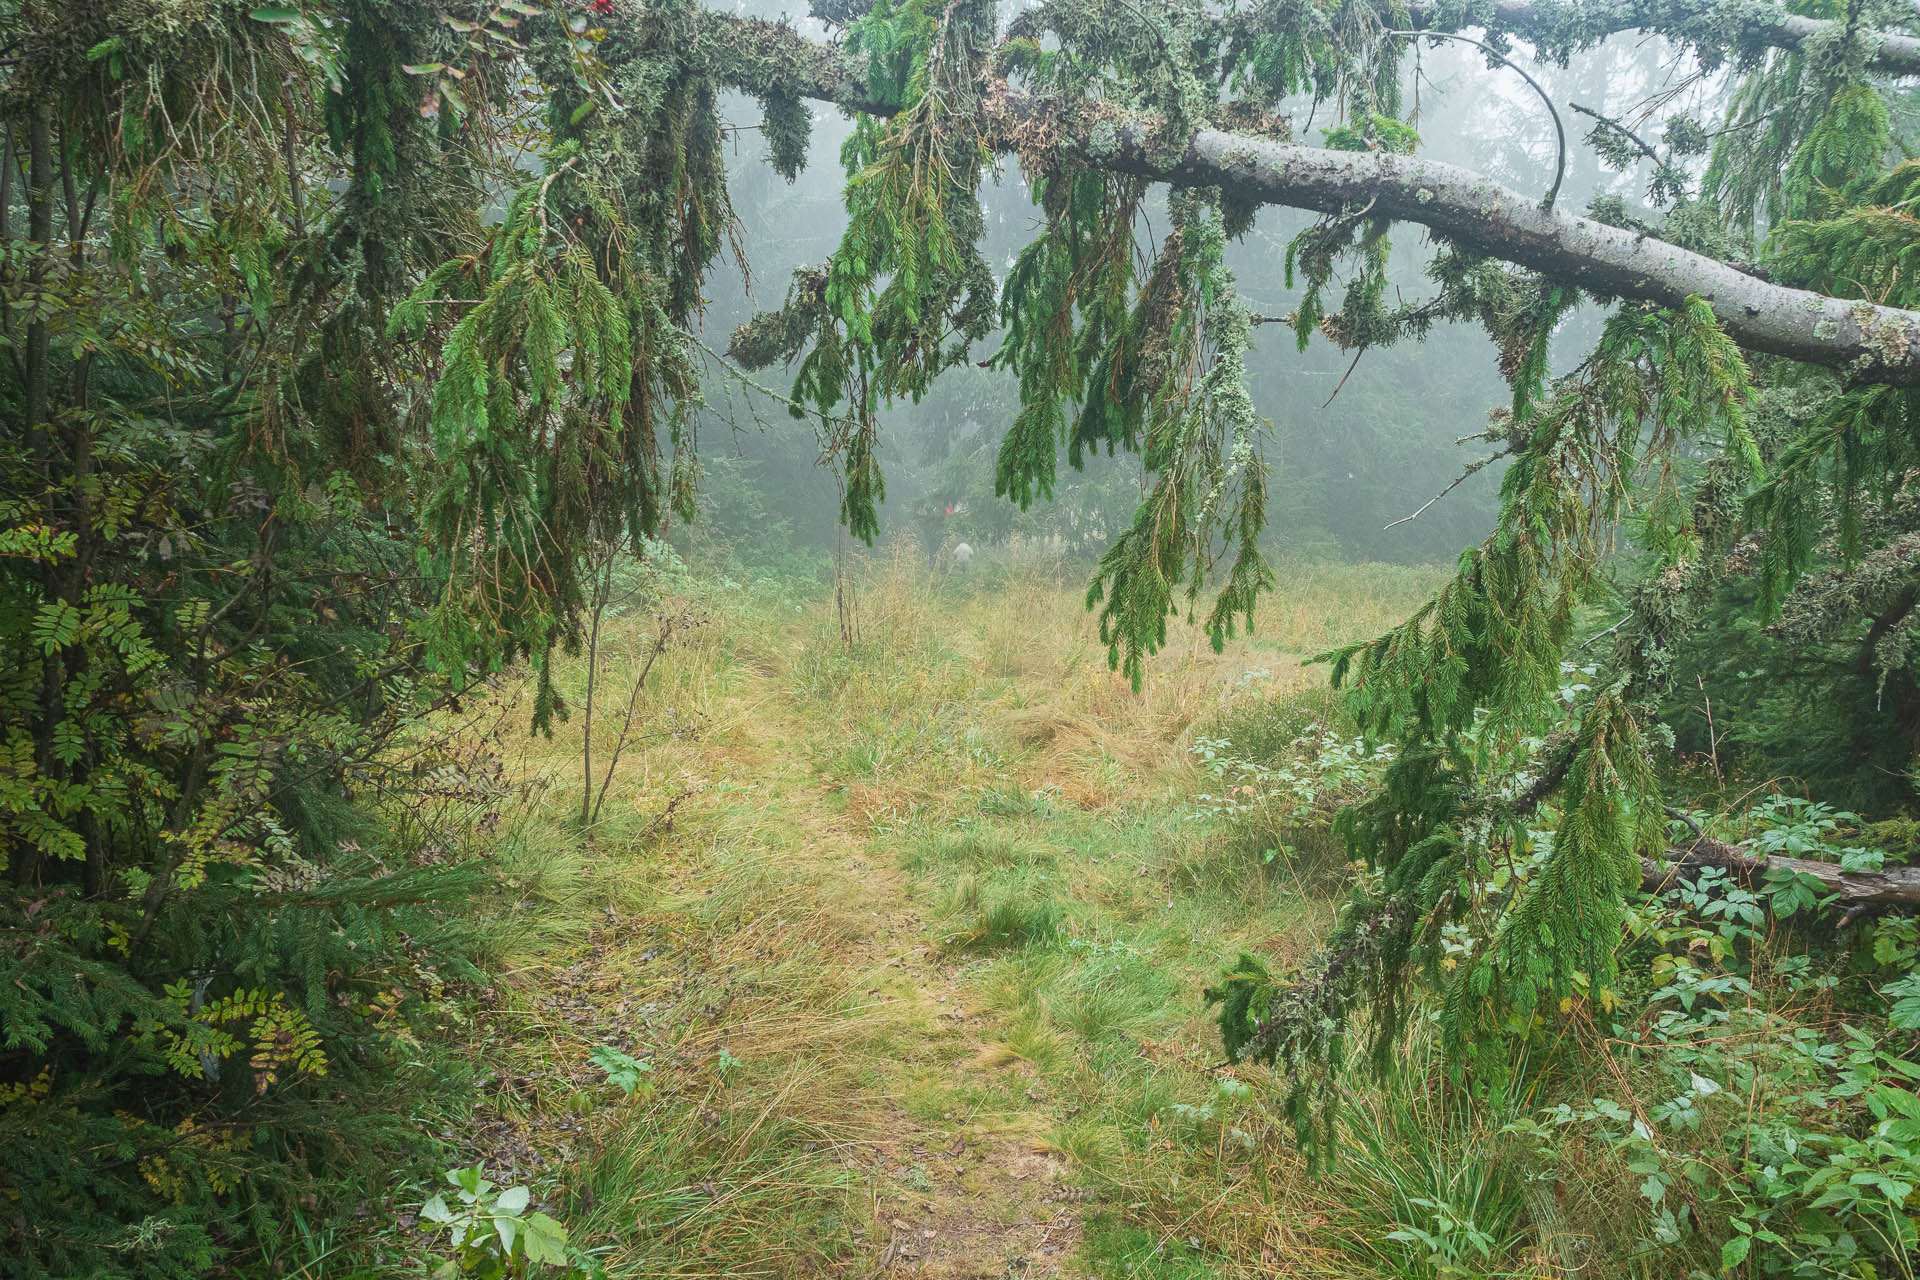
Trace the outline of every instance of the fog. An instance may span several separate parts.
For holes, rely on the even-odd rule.
[[[1263,451],[1271,467],[1268,548],[1274,556],[1415,562],[1450,559],[1484,534],[1495,513],[1504,461],[1497,458],[1429,506],[1429,501],[1497,447],[1484,439],[1490,412],[1511,401],[1492,343],[1476,324],[1441,323],[1425,341],[1355,354],[1316,334],[1303,353],[1287,323],[1257,325],[1248,364],[1256,406],[1269,425]],[[729,265],[713,273],[703,327],[709,402],[698,433],[705,474],[701,539],[771,554],[783,548],[818,552],[840,544],[838,487],[811,424],[788,411],[791,370],[739,371],[721,357],[733,329],[756,311],[781,305],[792,269],[824,262],[846,227],[840,147],[853,127],[844,112],[815,104],[807,167],[791,184],[767,163],[757,102],[738,96],[727,101],[733,199],[749,275]],[[884,409],[880,460],[886,479],[881,538],[912,537],[928,553],[961,539],[985,548],[1023,537],[1058,539],[1070,552],[1093,554],[1127,521],[1144,488],[1137,457],[1099,457],[1078,473],[1063,464],[1055,501],[1025,512],[992,494],[994,453],[1018,406],[1015,378],[974,364],[945,372],[925,401]],[[1424,156],[1472,168],[1522,192],[1545,192],[1556,167],[1555,123],[1547,105],[1520,74],[1466,43],[1421,41],[1405,68],[1406,101]],[[1643,212],[1651,163],[1626,173],[1608,170],[1583,138],[1593,123],[1570,104],[1635,121],[1648,105],[1714,119],[1726,88],[1658,39],[1629,34],[1579,56],[1564,68],[1540,61],[1521,43],[1510,54],[1551,96],[1566,136],[1566,171],[1558,203],[1582,211],[1602,191]],[[1314,215],[1269,207],[1229,253],[1241,296],[1260,317],[1286,317],[1302,296],[1285,281],[1286,246]],[[1004,157],[983,186],[988,261],[1002,274],[1043,221],[1013,160]],[[1405,301],[1432,296],[1424,269],[1434,249],[1418,227],[1393,231],[1392,285]],[[1573,313],[1556,332],[1551,363],[1557,371],[1584,357],[1598,331],[1599,309],[1589,305]],[[1292,113],[1295,140],[1316,145],[1335,121],[1331,105],[1301,102]],[[812,36],[830,33],[800,7],[741,5],[739,12],[785,17]],[[1165,190],[1158,189],[1137,230],[1144,246],[1165,229]],[[994,353],[997,335],[969,353],[977,363]]]

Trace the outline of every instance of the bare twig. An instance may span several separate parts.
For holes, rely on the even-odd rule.
[[[1667,167],[1655,150],[1632,130],[1597,110],[1578,103],[1569,102],[1569,106],[1574,112],[1588,116],[1596,120],[1599,124],[1620,134],[1630,141],[1650,160],[1658,167],[1663,168]]]
[[[1714,724],[1710,697],[1705,690],[1703,677],[1697,676],[1696,681],[1703,697],[1703,707],[1709,735],[1709,760],[1716,778],[1724,783],[1724,778],[1718,758],[1717,749],[1719,735]]]
[[[599,814],[610,787],[618,761],[628,742],[638,700],[652,666],[669,641],[672,629],[671,623],[663,616],[660,620],[653,643],[632,688],[627,709],[618,738],[608,760],[601,784],[590,811],[588,825],[597,824]]]
[[[1328,407],[1338,395],[1355,369],[1368,348],[1363,345],[1356,352],[1353,360],[1332,393],[1320,408],[1324,409]]]
[[[1557,155],[1554,180],[1542,201],[1542,210],[1551,210],[1557,198],[1565,173],[1567,148],[1564,128],[1559,114],[1549,94],[1526,70],[1490,46],[1476,39],[1455,33],[1432,31],[1410,31],[1390,30],[1382,33],[1385,37],[1449,39],[1472,45],[1480,49],[1490,58],[1514,70],[1537,93],[1548,109],[1556,131]]]
[[[1579,650],[1583,651],[1605,637],[1618,631],[1634,616],[1630,609],[1625,615],[1615,623],[1604,630],[1597,633],[1581,643]]]
[[[1663,806],[1668,817],[1683,824],[1689,828],[1696,837],[1704,837],[1705,833],[1700,824],[1688,813],[1672,806]]]
[[[591,619],[587,647],[587,671],[583,718],[581,822],[584,827],[590,825],[592,817],[593,775],[593,717],[599,658],[599,635],[606,608],[611,595],[613,552],[609,548],[605,552],[601,575],[593,590],[590,614]]]
[[[1500,458],[1508,455],[1510,450],[1503,449],[1469,465],[1464,471],[1437,494],[1415,511],[1391,522],[1383,528],[1383,532],[1399,525],[1413,521],[1432,507],[1470,477]]]

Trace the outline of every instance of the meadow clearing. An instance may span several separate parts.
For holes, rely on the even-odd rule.
[[[1317,651],[1392,624],[1431,588],[1431,570],[1296,566],[1262,615],[1259,632],[1216,653],[1177,625],[1138,694],[1110,669],[1072,573],[1045,561],[1001,565],[968,579],[934,577],[907,555],[878,556],[859,573],[850,643],[832,601],[794,602],[769,589],[706,590],[660,610],[689,623],[653,664],[591,838],[579,830],[580,716],[546,739],[508,739],[508,777],[532,795],[499,830],[497,861],[516,893],[492,913],[501,982],[473,1035],[490,1177],[547,1182],[575,1240],[616,1276],[919,1275],[948,1277],[1436,1274],[1387,1233],[1426,1216],[1417,1201],[1464,1205],[1508,1256],[1525,1186],[1503,1175],[1487,1127],[1389,1092],[1362,1100],[1354,1149],[1331,1178],[1313,1181],[1256,1098],[1264,1069],[1225,1066],[1201,991],[1239,950],[1300,957],[1329,923],[1345,870],[1331,840],[1268,854],[1254,825],[1212,808],[1193,742],[1206,731],[1286,741],[1331,711]],[[654,613],[608,622],[597,685],[617,705],[654,644]],[[625,1098],[592,1055],[605,1045],[647,1065],[641,1087]],[[595,729],[603,761],[622,731],[618,705]],[[562,688],[584,697],[585,669],[573,666]]]

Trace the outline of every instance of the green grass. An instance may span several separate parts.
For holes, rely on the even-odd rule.
[[[1058,865],[1058,854],[1050,847],[1025,836],[983,821],[967,821],[954,828],[929,834],[916,841],[902,857],[902,868],[915,873],[941,868],[964,872],[1013,869],[1052,870]]]
[[[1341,1247],[1388,1275],[1416,1280],[1526,1274],[1513,1265],[1537,1234],[1527,1217],[1530,1200],[1529,1160],[1499,1128],[1517,1112],[1508,1099],[1459,1089],[1438,1092],[1427,1088],[1440,1063],[1424,1038],[1379,1087],[1359,1093],[1347,1114],[1342,1152],[1330,1176],[1330,1187],[1353,1209],[1355,1228],[1342,1234]]]
[[[1095,1275],[1128,1277],[1134,1280],[1222,1280],[1239,1272],[1229,1259],[1219,1259],[1220,1267],[1210,1261],[1191,1238],[1167,1237],[1127,1224],[1115,1214],[1104,1214],[1093,1222],[1086,1239],[1087,1261]]]
[[[762,1081],[740,1081],[628,1108],[605,1141],[571,1177],[567,1219],[582,1238],[604,1242],[596,1256],[610,1274],[629,1276],[819,1275],[859,1250],[852,1231],[859,1223],[864,1187],[844,1166],[818,1158],[819,1145],[832,1137],[794,1118],[791,1091],[802,1083],[790,1080],[785,1090]]]
[[[613,1277],[862,1274],[878,1260],[874,1197],[908,1208],[958,1194],[961,1214],[1018,1222],[1058,1210],[1030,1200],[1041,1188],[980,1163],[955,1176],[937,1159],[944,1136],[966,1126],[1054,1160],[1088,1200],[1069,1274],[1174,1280],[1261,1275],[1425,1275],[1388,1233],[1427,1225],[1421,1199],[1457,1204],[1509,1254],[1524,1230],[1507,1184],[1481,1176],[1498,1149],[1463,1131],[1424,1151],[1384,1094],[1367,1158],[1401,1178],[1314,1183],[1255,1096],[1270,1084],[1258,1068],[1226,1072],[1200,991],[1241,948],[1284,960],[1310,951],[1333,911],[1318,885],[1249,857],[1233,830],[1194,818],[1191,736],[1224,728],[1280,749],[1328,708],[1320,672],[1274,656],[1371,633],[1426,579],[1377,567],[1292,574],[1272,632],[1216,655],[1178,630],[1138,696],[1110,673],[1077,594],[1024,581],[930,590],[911,565],[881,564],[857,592],[858,643],[846,645],[832,607],[761,612],[742,604],[668,657],[640,703],[645,722],[692,727],[635,746],[591,846],[573,824],[578,722],[526,750],[521,769],[546,781],[497,851],[517,895],[494,925],[512,995],[481,1045],[502,1067],[482,1111],[554,1158],[539,1189]],[[584,1057],[600,1041],[653,1061],[656,1094],[629,1103],[596,1079]],[[903,875],[912,933],[872,935],[868,879]],[[624,623],[613,640],[616,671],[642,648]],[[686,798],[664,828],[659,817],[673,795]]]
[[[1050,946],[1061,937],[1065,915],[1061,904],[1045,890],[1043,877],[1022,876],[986,882],[968,875],[954,882],[951,890],[950,923],[944,938],[947,945],[986,951],[1009,948]]]
[[[1290,756],[1294,741],[1321,726],[1340,736],[1352,736],[1354,729],[1330,687],[1318,683],[1297,687],[1252,687],[1247,695],[1225,706],[1201,728],[1203,735],[1231,740],[1237,754],[1262,763],[1276,763]]]
[[[1190,733],[1230,736],[1241,750],[1277,761],[1314,725],[1346,726],[1313,675],[1232,672],[1258,662],[1268,640],[1209,672],[1201,655],[1165,655],[1144,698],[1094,720],[1109,736],[1078,752],[1060,750],[1061,725],[1081,734],[1087,687],[1062,681],[1071,664],[1030,643],[1015,662],[997,617],[975,615],[975,642],[987,659],[969,689],[963,672],[941,678],[938,698],[966,700],[971,724],[1013,726],[994,776],[943,791],[942,780],[968,776],[970,760],[942,743],[890,777],[889,785],[920,800],[906,826],[878,824],[871,847],[898,860],[929,910],[933,941],[967,957],[966,988],[992,1011],[992,1042],[1017,1073],[976,1089],[976,1106],[1042,1106],[1053,1118],[1049,1141],[1095,1198],[1079,1264],[1092,1276],[1203,1277],[1271,1274],[1274,1239],[1293,1240],[1284,1274],[1417,1277],[1509,1273],[1533,1238],[1520,1162],[1463,1108],[1439,1114],[1412,1076],[1360,1093],[1342,1170],[1323,1183],[1307,1178],[1258,1095],[1268,1084],[1259,1068],[1224,1074],[1199,991],[1240,947],[1283,957],[1305,953],[1328,922],[1345,855],[1324,837],[1293,835],[1304,864],[1262,866],[1233,824],[1195,822],[1184,799],[1197,785],[1183,746]],[[1426,574],[1372,570],[1304,575],[1323,600],[1296,606],[1290,642],[1296,650],[1354,637],[1425,594]],[[1391,603],[1336,615],[1356,591],[1391,584]],[[963,613],[943,642],[962,652],[969,642]],[[1181,724],[1170,736],[1155,705],[1172,705]],[[917,708],[921,724],[946,710],[930,699]],[[893,689],[883,705],[916,720]]]
[[[1654,1275],[1638,1172],[1577,1136],[1548,1151],[1513,1143],[1501,1126],[1539,1104],[1436,1087],[1448,1074],[1419,1033],[1397,1046],[1393,1075],[1350,1074],[1334,1169],[1311,1178],[1272,1102],[1280,1082],[1258,1065],[1226,1065],[1201,992],[1242,949],[1283,970],[1321,945],[1351,873],[1343,847],[1281,800],[1229,816],[1194,799],[1215,786],[1192,750],[1196,737],[1231,738],[1234,753],[1275,765],[1313,725],[1348,733],[1309,654],[1384,629],[1422,597],[1432,575],[1371,566],[1290,570],[1258,636],[1216,653],[1176,628],[1138,693],[1112,674],[1078,595],[1034,578],[931,584],[896,559],[862,577],[851,646],[832,607],[762,609],[750,598],[709,601],[716,622],[669,651],[637,707],[644,733],[622,761],[606,817],[590,835],[577,826],[579,719],[548,740],[510,744],[509,777],[527,796],[520,814],[486,837],[502,887],[482,919],[497,988],[472,1030],[470,1112],[417,1117],[437,1133],[469,1132],[468,1153],[560,1215],[611,1276],[864,1276],[925,1261],[888,1252],[934,1223],[951,1251],[936,1275],[1021,1275],[1021,1264],[1079,1279]],[[1571,1041],[1530,1080],[1584,1098],[1626,1087],[1597,1075],[1616,1059]],[[596,1043],[649,1059],[655,1092],[629,1102],[590,1065]],[[624,694],[644,619],[613,628],[603,688]],[[1036,1261],[1033,1241],[1059,1224],[1066,1253]],[[418,1238],[402,1236],[386,1254],[424,1262]],[[603,715],[594,728],[601,760],[619,723]],[[581,693],[581,671],[562,663],[561,686]],[[289,1273],[330,1274],[287,1257]],[[1715,1124],[1741,1121],[1730,1101]]]

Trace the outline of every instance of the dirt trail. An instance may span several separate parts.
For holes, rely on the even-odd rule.
[[[898,860],[834,807],[831,780],[815,776],[793,746],[807,739],[806,723],[777,675],[757,675],[748,700],[759,708],[744,727],[756,776],[784,799],[779,818],[803,831],[807,859],[840,900],[868,925],[844,956],[848,985],[864,991],[902,1031],[907,1052],[886,1066],[878,1084],[880,1128],[863,1162],[874,1196],[872,1275],[918,1275],[949,1280],[998,1280],[1058,1275],[1080,1239],[1079,1190],[1065,1180],[1066,1166],[1042,1139],[1054,1123],[1041,1097],[1029,1091],[1030,1112],[1009,1115],[945,1111],[935,1119],[917,1119],[904,1099],[907,1093],[961,1092],[971,1076],[1021,1071],[1022,1063],[1004,1061],[986,1035],[987,1016],[972,1008],[957,965],[932,941]]]
[[[1194,822],[1185,731],[1252,680],[1292,689],[1291,658],[1232,650],[1164,654],[1142,694],[1107,672],[1077,597],[1027,593],[1005,608],[923,604],[910,581],[870,596],[873,639],[853,652],[839,647],[828,616],[754,617],[678,647],[655,673],[643,714],[666,728],[627,754],[597,843],[582,844],[564,802],[577,796],[579,737],[535,745],[523,768],[552,787],[514,841],[528,945],[479,1044],[500,1066],[489,1082],[487,1164],[519,1182],[551,1178],[565,1222],[620,1276],[828,1276],[842,1279],[1323,1274],[1325,1198],[1300,1176],[1244,1083],[1223,1074],[1203,990],[1226,956],[1298,954],[1326,923],[1327,908]],[[652,1063],[654,1090],[620,1099],[590,1050],[600,1044]]]

